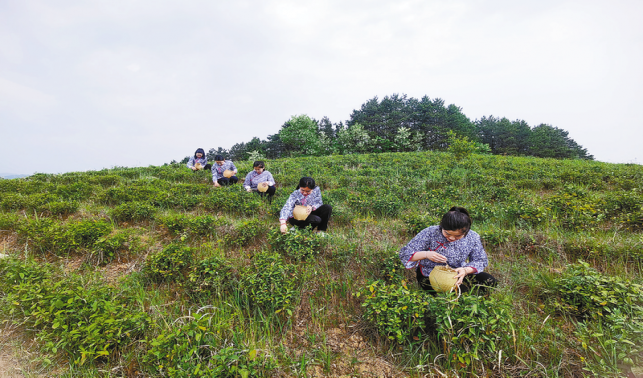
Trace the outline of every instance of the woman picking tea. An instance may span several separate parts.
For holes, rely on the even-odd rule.
[[[470,230],[472,220],[467,210],[461,207],[452,207],[442,218],[439,225],[429,227],[423,230],[398,252],[402,262],[407,269],[416,269],[416,277],[421,288],[434,294],[435,290],[430,283],[429,276],[432,270],[437,266],[446,264],[455,270],[454,275],[456,282],[462,292],[468,291],[474,286],[478,287],[480,292],[486,292],[488,287],[494,287],[497,283],[495,277],[483,271],[488,264],[488,259],[479,235],[474,231]]]

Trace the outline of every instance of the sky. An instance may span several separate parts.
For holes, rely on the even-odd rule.
[[[278,133],[282,125],[294,115],[305,114],[318,120],[326,116],[334,123],[349,120],[351,112],[372,98],[401,94],[417,98],[439,98],[460,108],[471,121],[490,116],[526,121],[532,127],[544,123],[569,131],[569,136],[601,162],[643,164],[643,127],[639,110],[643,95],[643,1],[547,0],[525,2],[504,0],[319,1],[261,0],[212,1],[140,0],[4,0],[0,2],[0,172],[7,174],[60,173],[118,167],[161,165],[193,154],[196,148],[230,148],[234,144]]]

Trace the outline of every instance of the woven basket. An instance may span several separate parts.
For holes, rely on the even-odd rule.
[[[229,178],[233,176],[234,175],[233,171],[229,170],[225,170],[223,173],[223,176],[227,178]]]
[[[438,292],[448,292],[452,290],[455,286],[457,279],[453,277],[458,273],[451,268],[447,266],[435,266],[432,270],[429,276],[430,283],[434,290]]]
[[[204,167],[200,164],[202,163],[196,163],[195,166],[196,170],[202,170],[203,168]]]
[[[305,220],[308,216],[309,215],[306,206],[298,205],[297,204],[293,210],[293,215],[295,219],[301,221]]]
[[[261,182],[263,183],[259,183],[257,187],[258,192],[262,192],[262,193],[267,191],[269,187],[269,185],[265,182]]]

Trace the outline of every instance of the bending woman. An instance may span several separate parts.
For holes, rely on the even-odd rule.
[[[215,187],[230,185],[234,184],[238,182],[237,173],[237,168],[231,160],[225,160],[222,155],[215,155],[215,163],[211,168],[213,179],[213,183]],[[227,170],[231,171],[234,174],[229,178],[224,176],[224,172]]]
[[[202,148],[198,148],[195,152],[194,156],[190,157],[190,158],[186,166],[191,169],[195,172],[199,170],[204,170],[211,169],[211,165],[207,163],[207,159],[204,151]]]
[[[264,192],[268,194],[268,198],[271,202],[276,190],[275,183],[274,179],[271,173],[265,170],[265,165],[263,161],[255,161],[253,164],[253,170],[247,175],[245,179],[244,184],[245,189],[249,192],[253,191],[258,192],[258,186],[261,183],[267,183],[268,187],[267,192]],[[262,196],[264,193],[259,192]]]
[[[310,177],[302,177],[295,191],[292,193],[280,212],[280,229],[282,233],[287,233],[287,222],[300,228],[304,228],[310,225],[313,229],[317,228],[320,231],[326,231],[328,226],[328,222],[332,212],[332,206],[323,204],[320,189],[316,184],[314,179]],[[296,220],[293,216],[293,211],[296,205],[302,205],[307,207],[308,217],[304,220]]]
[[[434,294],[435,292],[431,285],[428,277],[435,266],[447,264],[456,271],[457,284],[463,292],[469,291],[473,286],[479,287],[481,293],[486,292],[487,288],[496,286],[497,280],[490,274],[483,271],[488,264],[488,259],[478,234],[470,229],[472,222],[467,210],[461,207],[452,207],[442,218],[440,225],[429,227],[423,230],[398,252],[402,262],[407,269],[416,269],[416,277],[421,288]]]

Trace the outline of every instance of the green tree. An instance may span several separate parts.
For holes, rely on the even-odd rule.
[[[320,135],[317,123],[306,115],[294,116],[283,125],[279,133],[279,137],[286,147],[291,156],[304,155],[320,155],[322,151],[322,147],[320,141]]]

